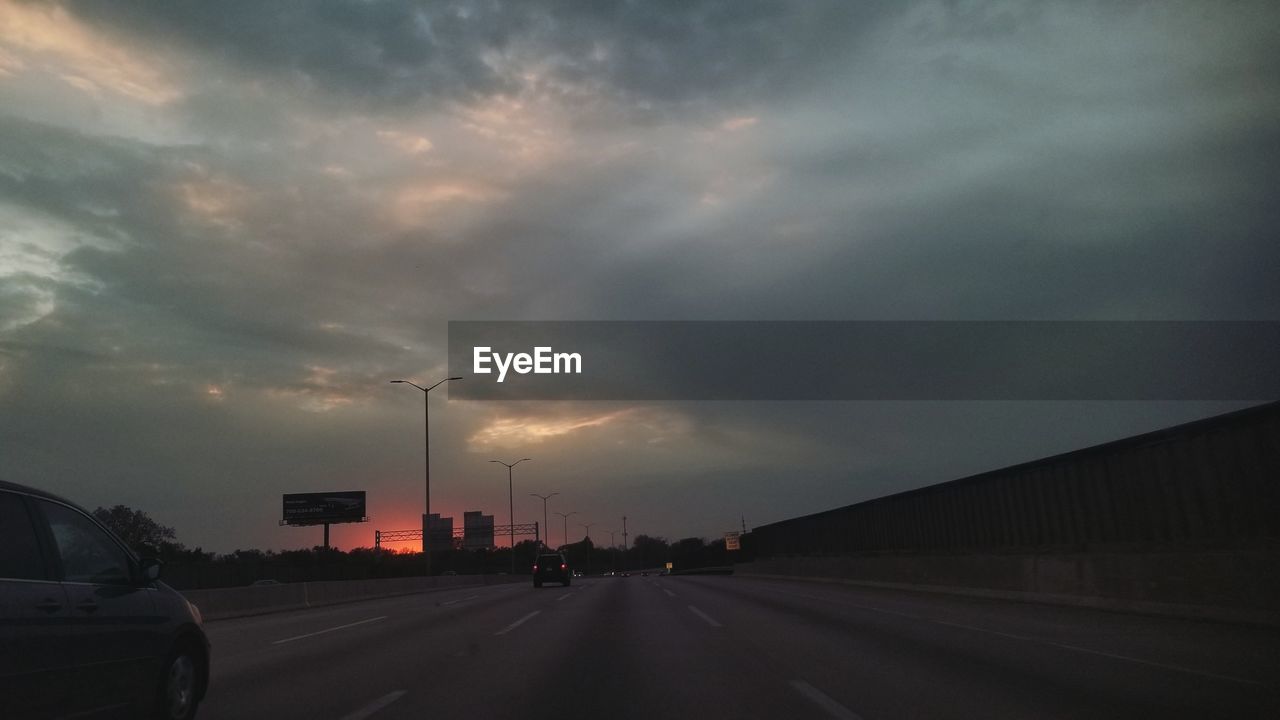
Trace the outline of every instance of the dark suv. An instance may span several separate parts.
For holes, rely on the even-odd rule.
[[[159,562],[138,559],[124,544],[83,509],[55,495],[0,480],[0,694],[5,718],[38,718],[67,716],[192,719],[208,685],[209,646],[198,610],[179,593],[159,581]]]
[[[559,582],[566,586],[570,586],[571,574],[564,556],[557,553],[555,554],[542,554],[538,556],[533,567],[533,581],[534,587],[541,587],[544,582]]]

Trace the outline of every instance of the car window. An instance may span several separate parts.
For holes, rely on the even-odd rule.
[[[101,584],[130,584],[130,564],[127,553],[99,527],[88,518],[79,512],[60,504],[42,501],[41,506],[49,522],[62,562],[64,581]]]
[[[21,496],[13,493],[0,492],[0,578],[9,579],[27,579],[40,580],[47,579],[46,569],[40,553],[35,526],[31,519]]]

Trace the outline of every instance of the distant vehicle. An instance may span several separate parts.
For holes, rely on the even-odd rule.
[[[557,552],[551,554],[542,554],[538,556],[533,567],[533,581],[534,587],[541,587],[544,582],[559,582],[568,587],[571,581],[571,575],[565,557]]]
[[[274,579],[263,579],[252,582],[250,586],[269,586],[280,585],[281,583]]]
[[[578,571],[574,570],[572,574],[573,577],[583,577],[584,573],[582,571]]]
[[[184,720],[193,718],[208,686],[210,649],[198,609],[172,588],[159,581],[160,563],[153,559],[138,559],[124,544],[83,509],[60,497],[32,488],[0,481],[0,693],[6,718],[94,716],[105,711],[124,716]]]

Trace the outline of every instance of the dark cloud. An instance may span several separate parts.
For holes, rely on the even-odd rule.
[[[81,2],[64,3],[72,18],[47,17],[38,37],[90,42],[37,48],[0,30],[0,305],[0,448],[9,478],[48,485],[90,504],[135,503],[180,528],[181,538],[219,548],[302,542],[274,528],[275,493],[355,484],[377,492],[379,516],[412,519],[419,497],[421,397],[397,393],[385,380],[443,373],[445,321],[496,319],[1278,319],[1276,203],[1280,77],[1274,4],[1185,2],[1136,4],[639,2],[597,3]],[[579,496],[583,513],[631,516],[666,536],[718,532],[744,511],[753,525],[1217,412],[1218,404],[902,404],[725,404],[630,407],[447,404],[432,435],[443,500],[491,510],[505,502],[504,477],[489,483],[484,454],[506,448],[537,457],[527,481]],[[223,529],[208,506],[246,507],[244,518]]]
[[[563,92],[566,100],[604,91],[636,103],[680,104],[709,96],[747,103],[764,91],[776,92],[812,78],[814,71],[845,51],[881,12],[877,4],[829,2],[799,4],[706,0],[695,2],[446,2],[287,2],[266,4],[249,0],[213,3],[185,0],[148,6],[114,0],[72,0],[66,4],[82,19],[163,45],[200,48],[212,59],[324,92],[334,91],[383,105],[411,104],[424,99],[464,100],[497,93],[513,93],[533,83],[546,92]],[[527,74],[549,72],[552,76],[533,81]]]

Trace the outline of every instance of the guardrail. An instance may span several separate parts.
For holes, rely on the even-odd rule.
[[[289,583],[240,587],[182,591],[183,596],[198,607],[205,620],[215,620],[298,609],[466,586],[530,582],[529,576],[511,575],[459,575],[451,576],[419,577]]]

